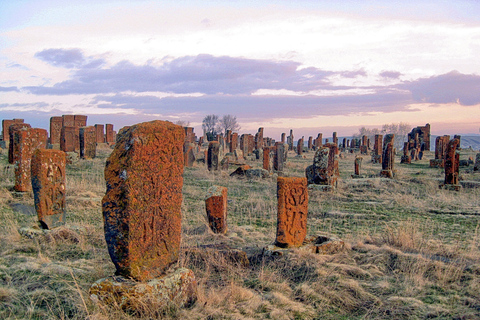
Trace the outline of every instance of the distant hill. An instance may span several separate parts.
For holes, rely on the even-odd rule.
[[[461,148],[465,149],[471,147],[475,150],[480,150],[480,135],[473,135],[465,136],[461,135]],[[437,136],[432,135],[431,138],[431,150],[434,151],[435,149],[435,140]],[[453,138],[453,136],[450,137]]]

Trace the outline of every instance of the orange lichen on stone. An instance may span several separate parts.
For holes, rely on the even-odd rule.
[[[281,247],[297,247],[301,246],[306,236],[307,230],[308,197],[307,182],[307,178],[289,177],[277,177],[277,197],[278,201],[277,222],[277,231],[275,245]]]
[[[264,149],[263,147],[263,169],[270,171],[270,149],[269,147],[265,147]]]
[[[65,197],[66,193],[65,182],[66,155],[64,151],[48,149],[37,149],[32,156],[31,170],[32,180],[32,185],[34,193],[35,206],[40,224],[45,229],[50,229],[65,223]]]
[[[150,121],[123,128],[118,135],[115,147],[106,164],[105,175],[107,190],[102,202],[105,228],[105,236],[111,258],[117,269],[117,274],[143,281],[155,278],[165,272],[168,267],[178,259],[181,236],[181,212],[183,175],[183,146],[185,135],[182,127],[166,121]]]
[[[227,188],[219,186],[211,186],[207,191],[205,199],[206,211],[209,224],[211,230],[215,233],[221,233],[225,234],[227,231]]]
[[[46,148],[48,136],[46,129],[32,128],[24,128],[14,132],[14,148],[13,152],[15,172],[15,184],[14,188],[16,191],[23,192],[32,191],[31,176],[31,166],[32,156],[36,149],[42,148]]]
[[[8,162],[11,164],[15,163],[14,162],[14,136],[15,132],[24,128],[31,128],[31,124],[21,123],[13,123],[15,124],[11,124],[8,128],[9,136],[9,145]]]

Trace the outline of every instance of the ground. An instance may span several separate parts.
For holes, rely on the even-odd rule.
[[[381,164],[372,164],[365,155],[360,173],[370,177],[362,179],[352,179],[355,154],[348,154],[339,160],[341,180],[334,192],[309,191],[308,236],[329,235],[344,239],[347,250],[331,255],[316,255],[299,249],[281,257],[264,258],[261,251],[275,240],[277,207],[276,192],[276,173],[266,179],[244,179],[228,176],[236,167],[216,173],[209,172],[204,164],[198,163],[192,168],[185,168],[182,210],[182,250],[177,265],[194,270],[198,283],[198,302],[184,310],[173,306],[161,310],[152,308],[147,302],[137,314],[122,311],[114,306],[97,304],[90,299],[88,291],[92,283],[115,272],[107,251],[103,230],[101,199],[106,191],[103,173],[106,158],[112,150],[104,146],[98,150],[98,158],[91,160],[76,160],[67,167],[67,226],[46,233],[40,231],[34,210],[32,194],[13,192],[13,166],[8,164],[5,149],[0,154],[0,305],[0,318],[5,319],[257,319],[410,319],[414,318],[475,319],[480,317],[480,190],[480,172],[473,172],[473,166],[459,168],[464,187],[458,192],[440,189],[438,185],[443,178],[443,169],[429,168],[429,159],[433,158],[433,152],[427,152],[423,160],[407,164],[400,164],[400,153],[395,160],[396,175],[394,179],[378,178]],[[207,190],[212,184],[228,187],[228,234],[214,235],[207,227],[204,198]],[[305,176],[305,168],[312,163],[313,151],[300,158],[289,152],[284,176]],[[225,246],[246,251],[250,265],[235,262],[204,248],[208,245]],[[461,150],[461,160],[475,155],[475,151]],[[246,160],[254,168],[262,168],[262,161]],[[193,249],[199,249],[197,255],[187,254]]]

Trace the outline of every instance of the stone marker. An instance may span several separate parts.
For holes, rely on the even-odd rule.
[[[277,198],[278,202],[277,217],[277,229],[275,245],[281,247],[298,247],[302,245],[307,233],[308,194],[306,178],[290,177],[277,177]]]
[[[375,163],[382,163],[382,147],[383,135],[376,134],[374,138],[374,151],[372,155],[372,162]]]
[[[15,183],[14,190],[21,192],[25,192],[32,191],[31,176],[31,166],[32,156],[36,149],[42,148],[46,148],[48,137],[47,131],[45,129],[33,128],[23,128],[15,132],[13,142],[14,151],[13,149],[15,172]]]
[[[11,124],[8,128],[9,140],[10,141],[9,145],[8,162],[11,164],[15,163],[14,162],[14,136],[15,132],[24,128],[31,128],[30,124],[22,123],[13,123],[15,124]]]
[[[337,156],[336,154],[337,146],[333,144],[326,144],[319,148],[318,148],[314,156],[313,163],[312,165],[307,167],[305,172],[307,178],[308,184],[327,185],[331,187],[335,188],[337,184],[337,180],[339,176],[339,172]]]
[[[219,146],[220,146],[218,141],[210,141],[208,147],[207,162],[208,170],[211,171],[216,171],[218,170],[219,160]]]
[[[195,162],[195,156],[193,143],[186,143],[185,147],[186,149],[186,151],[184,153],[184,163],[185,167],[193,167],[193,166]]]
[[[273,165],[273,169],[278,172],[283,172],[284,165],[285,159],[284,154],[285,156],[285,144],[281,142],[277,142],[275,145],[276,147],[274,157]]]
[[[92,159],[96,157],[96,132],[94,126],[85,127],[79,128],[80,153],[80,157],[83,159]]]
[[[105,175],[107,190],[102,202],[105,228],[105,236],[109,253],[119,275],[133,278],[140,281],[146,281],[162,275],[170,265],[178,259],[181,235],[181,212],[183,175],[183,154],[182,150],[185,134],[182,127],[165,121],[151,121],[125,128],[119,133],[115,147],[106,164]]]
[[[270,149],[269,147],[265,147],[264,149],[263,147],[263,169],[270,171]]]
[[[431,159],[430,162],[430,167],[443,168],[444,168],[444,164],[446,155],[447,146],[450,140],[450,136],[449,135],[445,135],[443,136],[439,136],[436,138],[435,145],[435,159]]]
[[[208,222],[211,230],[215,233],[220,233],[225,234],[227,231],[227,188],[220,186],[211,186],[207,191],[205,199],[206,210]]]
[[[183,176],[183,144],[186,136],[182,127],[165,121],[151,121],[124,128],[120,132],[114,149],[107,161],[105,169],[105,177],[107,184],[107,190],[102,202],[105,228],[105,236],[110,256],[117,270],[116,274],[121,276],[109,277],[97,281],[90,287],[90,296],[92,300],[118,305],[123,309],[137,311],[145,307],[144,301],[148,301],[148,308],[160,309],[173,304],[181,307],[190,305],[196,300],[197,288],[195,276],[191,270],[184,268],[169,270],[170,265],[176,262],[179,253],[181,236],[181,211]]]
[[[104,143],[105,141],[104,129],[104,125],[102,124],[95,124],[96,136],[96,143]]]
[[[63,117],[59,116],[55,116],[50,118],[50,144],[54,144],[57,145],[57,149],[59,147],[61,135],[61,131],[63,124]]]
[[[450,140],[447,146],[445,162],[445,172],[444,187],[449,189],[453,189],[458,191],[461,187],[459,183],[459,152],[457,149],[460,142],[457,138]]]
[[[303,137],[299,139],[297,143],[297,154],[298,156],[302,156],[303,152],[304,145],[304,141]]]
[[[2,121],[2,133],[1,140],[6,141],[10,141],[9,127],[14,124],[24,123],[24,119],[16,119],[8,120],[10,119],[5,119],[3,120]]]
[[[357,156],[354,161],[354,174],[357,176],[361,175],[360,174],[361,165],[363,158]]]
[[[409,143],[408,142],[404,142],[403,152],[403,156],[401,158],[401,163],[410,164],[411,164],[411,157],[408,151],[408,147]]]
[[[60,149],[61,150],[65,152],[78,152],[80,148],[79,130],[80,129],[72,126],[63,126],[61,130]]]
[[[51,229],[65,223],[65,199],[66,193],[65,182],[66,155],[64,151],[49,149],[37,149],[32,156],[31,169],[32,186],[34,194],[35,207],[39,221],[43,229]]]
[[[393,178],[394,174],[394,139],[395,135],[393,134],[386,134],[384,140],[383,152],[382,159],[382,170],[380,173],[381,176],[388,178]]]
[[[114,132],[113,128],[114,128],[113,124],[105,124],[105,142],[111,144],[111,143],[115,143],[114,136],[113,132]]]
[[[474,169],[472,170],[476,171],[480,171],[480,153],[477,153],[476,156],[474,167]]]

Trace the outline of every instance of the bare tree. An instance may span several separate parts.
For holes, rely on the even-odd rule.
[[[217,115],[212,114],[210,115],[205,116],[202,122],[202,127],[206,134],[209,141],[211,141],[215,139],[217,135],[217,126],[219,118]]]
[[[229,114],[230,115],[225,115],[220,119],[218,123],[217,130],[219,132],[223,132],[225,136],[227,131],[227,130],[231,130],[232,132],[237,131],[239,131],[241,127],[240,126],[237,121],[236,116],[231,115]]]
[[[183,127],[188,127],[190,126],[190,122],[188,121],[183,120],[179,120],[174,123]]]
[[[375,135],[378,134],[386,135],[387,134],[395,134],[395,139],[394,144],[397,149],[403,148],[403,144],[406,140],[407,135],[410,130],[410,126],[408,123],[400,122],[399,123],[383,124],[381,131],[377,128],[371,128],[361,127],[357,133],[352,136],[359,139],[365,134],[372,142]]]

